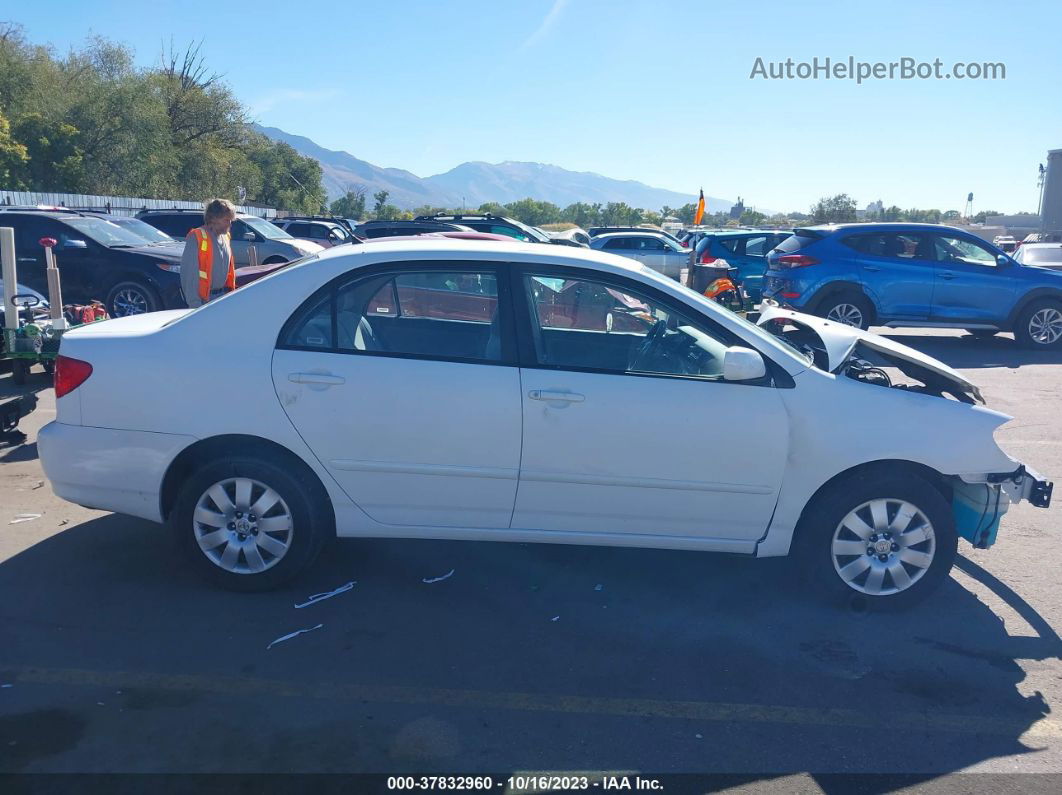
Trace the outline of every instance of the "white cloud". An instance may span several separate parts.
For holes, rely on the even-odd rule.
[[[554,0],[554,3],[538,27],[517,49],[521,51],[533,46],[539,42],[551,29],[567,4],[569,0]]]

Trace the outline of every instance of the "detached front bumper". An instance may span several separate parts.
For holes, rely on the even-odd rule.
[[[1010,506],[1024,500],[1036,507],[1047,508],[1052,501],[1053,483],[1046,480],[1038,473],[1022,465],[1011,473],[992,473],[982,476],[965,476],[953,478],[952,489],[953,493],[952,506],[957,533],[976,548],[987,549],[995,542],[1001,518],[1008,511]]]

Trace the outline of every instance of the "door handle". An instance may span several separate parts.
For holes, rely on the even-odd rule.
[[[551,401],[573,403],[585,401],[585,396],[579,393],[545,390],[531,390],[528,394],[529,398],[534,400]]]
[[[345,384],[345,378],[328,373],[298,372],[293,373],[289,373],[288,378],[290,382],[304,384],[337,385]]]
[[[865,265],[867,266],[863,266],[865,271],[878,272],[882,269],[881,268],[877,266],[873,266]]]
[[[941,278],[949,280],[956,278],[956,275],[950,272],[944,272],[940,274]]]

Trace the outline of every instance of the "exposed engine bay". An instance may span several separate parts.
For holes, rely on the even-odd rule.
[[[821,318],[773,306],[765,305],[757,324],[806,356],[815,367],[824,371],[843,375],[863,383],[952,399],[969,404],[984,403],[980,390],[959,373],[946,365],[913,349],[884,337]]]

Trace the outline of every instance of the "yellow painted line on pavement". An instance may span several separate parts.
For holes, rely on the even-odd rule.
[[[740,722],[873,729],[899,729],[1030,737],[1062,737],[1062,723],[1044,718],[1031,722],[987,716],[925,712],[896,712],[739,703],[623,698],[400,686],[296,682],[255,678],[145,672],[100,671],[28,667],[4,670],[18,683],[120,689],[140,688],[216,694],[229,696],[262,695],[305,699],[344,700],[378,704],[423,705],[573,714],[685,719],[721,722]]]

